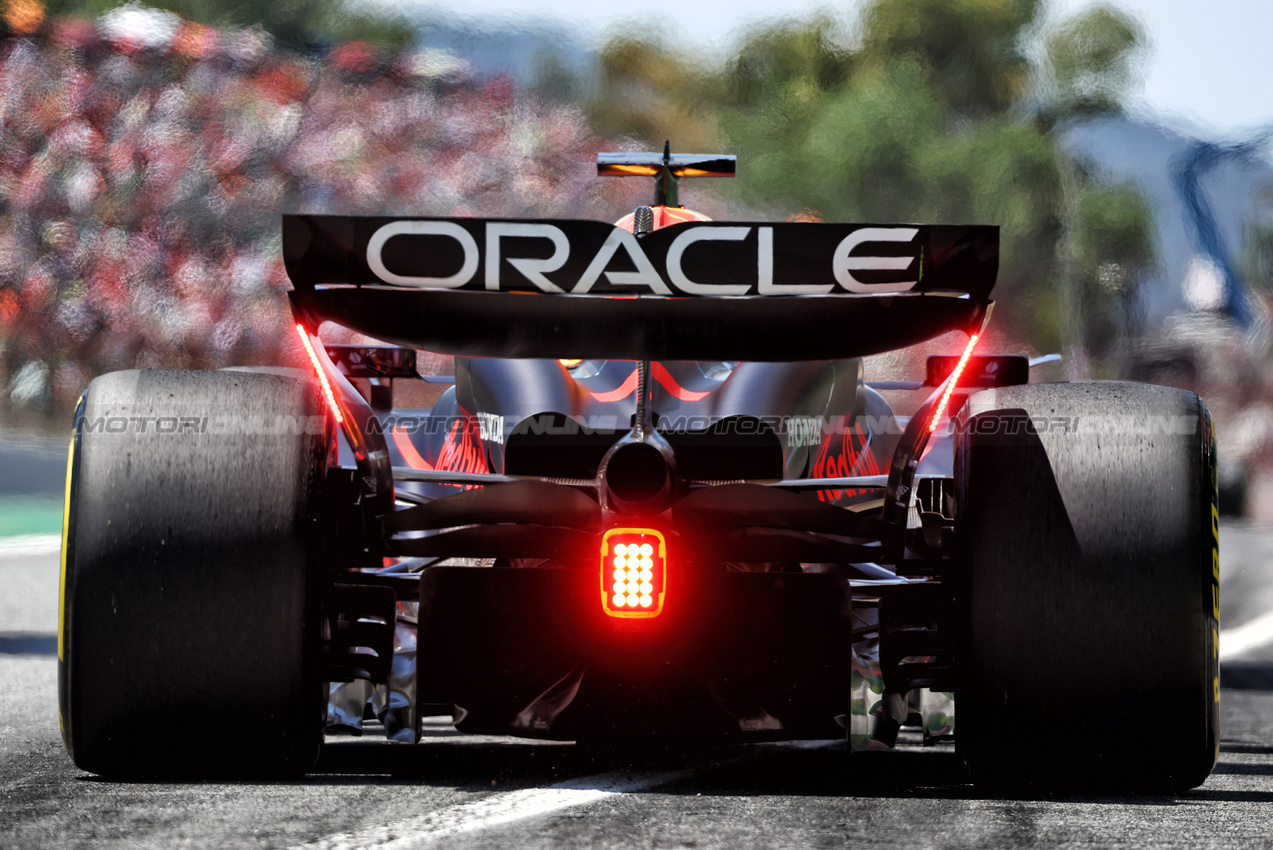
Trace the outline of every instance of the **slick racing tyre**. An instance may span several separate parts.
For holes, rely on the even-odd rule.
[[[305,652],[318,640],[307,612],[307,563],[315,500],[325,464],[327,423],[312,384],[277,375],[234,372],[132,371],[107,374],[92,381],[77,411],[68,467],[59,635],[59,707],[64,743],[80,769],[109,776],[160,776],[298,772],[315,762],[321,742],[325,696]]]
[[[964,575],[961,589],[968,617],[960,651],[956,738],[974,782],[1003,787],[1029,786],[1087,793],[1174,791],[1201,785],[1214,765],[1219,741],[1217,472],[1211,415],[1197,396],[1181,390],[1132,383],[1098,382],[1021,386],[973,394],[958,421],[956,458],[957,532]]]

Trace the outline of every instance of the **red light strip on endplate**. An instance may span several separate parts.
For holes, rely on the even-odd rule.
[[[979,334],[972,334],[965,350],[950,376],[943,394],[938,403],[929,427],[930,433],[935,432],[941,419],[943,418],[951,396],[979,338]]]
[[[298,322],[296,326],[299,336],[321,385],[325,398],[337,424],[343,424],[344,417],[338,405],[332,388],[323,368],[320,363],[304,326]]]

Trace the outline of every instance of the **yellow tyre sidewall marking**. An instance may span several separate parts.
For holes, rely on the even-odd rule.
[[[66,619],[66,592],[67,582],[69,526],[73,471],[76,443],[76,432],[73,428],[69,444],[64,499],[60,565],[58,619],[58,654],[59,664],[65,663],[66,655],[65,629]],[[58,712],[59,728],[66,741],[66,719],[63,714],[64,707],[60,699]]]
[[[65,646],[64,641],[65,625],[66,592],[69,521],[76,438],[73,430],[69,443],[65,487],[61,547],[59,596],[58,645],[58,661],[65,661]]]

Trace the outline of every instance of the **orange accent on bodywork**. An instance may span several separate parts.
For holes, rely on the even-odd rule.
[[[651,208],[654,214],[653,230],[676,224],[693,221],[708,222],[713,220],[704,214],[680,207],[655,206]],[[634,228],[634,213],[630,213],[615,222],[613,226],[633,232]]]
[[[707,396],[710,391],[694,391],[681,387],[667,369],[661,363],[653,362],[651,368],[651,376],[670,394],[682,401],[697,401]]]
[[[638,376],[635,369],[620,386],[613,390],[602,392],[592,392],[590,393],[595,400],[602,402],[615,402],[623,399],[635,392],[638,382]]]
[[[391,428],[392,440],[406,462],[412,469],[433,470],[433,466],[420,454],[414,445],[405,426],[398,425]]]
[[[656,229],[680,223],[695,221],[712,221],[709,217],[697,212],[679,207],[670,207],[662,206],[655,208]]]
[[[818,211],[807,208],[789,216],[786,221],[794,223],[820,223],[825,221]]]
[[[682,401],[697,401],[707,396],[710,391],[693,391],[682,387],[661,363],[655,362],[651,366],[651,377],[661,385],[669,394]],[[621,400],[632,394],[637,389],[638,381],[637,371],[635,369],[622,384],[614,390],[590,393],[595,400],[602,402],[613,402]]]

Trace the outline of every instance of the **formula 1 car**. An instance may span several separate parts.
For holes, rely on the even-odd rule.
[[[893,745],[900,725],[919,722],[929,742],[953,736],[975,783],[1118,791],[1182,790],[1202,783],[1215,763],[1218,739],[1216,452],[1211,414],[1191,392],[1122,382],[1031,384],[1027,358],[974,354],[992,310],[999,234],[994,226],[712,221],[677,205],[679,179],[734,175],[734,157],[669,154],[601,154],[599,174],[654,176],[656,201],[618,222],[285,215],[282,243],[299,339],[312,370],[126,371],[97,377],[77,407],[69,457],[59,639],[60,714],[65,745],[80,769],[112,776],[304,771],[313,766],[329,725],[358,729],[370,705],[393,738],[416,741],[421,715],[450,714],[459,731],[590,742],[847,738],[850,753]],[[862,358],[955,331],[968,334],[962,355],[930,357],[923,381],[865,381]],[[386,344],[324,345],[317,332],[328,321]],[[453,355],[453,376],[420,375],[417,349]],[[428,406],[396,409],[394,397],[423,380]],[[899,392],[925,396],[906,416],[887,399]]]

